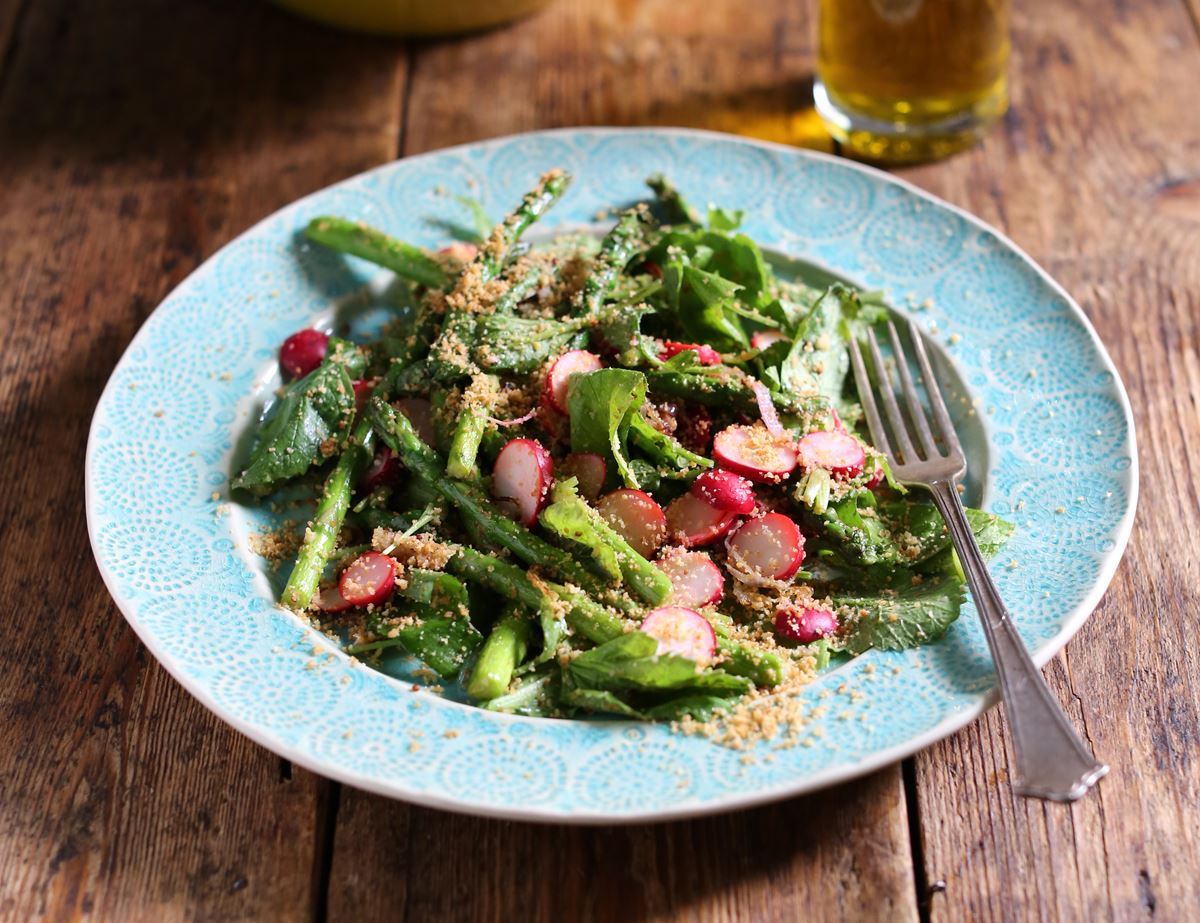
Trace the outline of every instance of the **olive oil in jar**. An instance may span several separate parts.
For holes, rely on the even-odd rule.
[[[898,162],[930,159],[947,155],[976,141],[1007,109],[1007,69],[1009,53],[1009,0],[820,0],[816,107],[833,136],[852,154],[874,160]]]

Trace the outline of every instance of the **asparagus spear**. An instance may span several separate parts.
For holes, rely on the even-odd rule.
[[[768,688],[776,685],[783,679],[783,665],[778,655],[770,651],[752,650],[726,638],[718,636],[718,653],[724,657],[720,665],[724,671],[731,674],[748,678],[760,688]]]
[[[417,477],[431,483],[438,492],[457,508],[464,519],[478,528],[480,535],[509,550],[529,564],[542,566],[577,586],[596,592],[602,592],[606,587],[569,553],[546,542],[517,523],[493,512],[491,502],[475,484],[449,479],[443,476],[444,467],[436,452],[421,441],[406,418],[381,399],[373,398],[369,403],[367,416],[381,439],[398,454],[403,464]]]
[[[645,181],[654,193],[662,209],[668,224],[686,224],[699,225],[703,222],[698,211],[689,204],[675,186],[661,173],[655,173]]]
[[[442,289],[450,280],[440,265],[422,249],[394,238],[361,222],[330,216],[324,216],[312,219],[304,232],[308,239],[339,251],[363,258],[391,270],[401,276],[431,288]]]
[[[521,203],[493,232],[486,244],[481,247],[473,263],[465,270],[459,281],[457,294],[471,296],[470,288],[484,285],[500,275],[510,250],[517,244],[522,233],[561,197],[570,181],[569,175],[558,169],[545,174],[537,186],[525,195]],[[451,380],[467,373],[471,369],[467,361],[475,341],[473,317],[468,309],[460,307],[447,311],[440,334],[431,347],[435,375],[442,380]]]
[[[478,477],[477,456],[487,421],[487,416],[481,408],[468,406],[463,409],[456,424],[447,456],[446,473],[449,477],[461,480],[472,480]]]
[[[519,605],[510,605],[494,626],[483,646],[472,672],[467,687],[468,694],[477,699],[488,700],[495,698],[507,691],[515,669],[524,659],[528,646],[531,624],[527,611]]]
[[[513,282],[497,299],[493,307],[494,314],[511,314],[518,304],[534,293],[538,286],[542,273],[541,268],[535,268],[519,279]]]
[[[524,195],[520,204],[493,232],[487,243],[481,248],[477,261],[483,270],[484,281],[489,281],[499,275],[509,251],[515,246],[526,229],[536,221],[561,198],[571,180],[570,175],[563,170],[553,170],[543,175],[536,187]]]
[[[448,570],[464,579],[478,583],[505,597],[516,601],[528,608],[535,609],[545,601],[545,592],[536,585],[522,568],[507,561],[486,555],[470,547],[462,545],[446,565]],[[567,620],[572,629],[595,643],[603,643],[624,633],[625,627],[620,616],[583,593],[574,591],[560,584],[546,581],[543,586],[569,606]]]
[[[711,459],[694,453],[687,449],[671,436],[657,430],[640,414],[635,413],[630,416],[629,438],[637,448],[644,452],[662,467],[681,471],[691,467],[704,469],[712,467],[714,463]]]
[[[597,541],[613,551],[624,584],[636,595],[652,605],[659,605],[671,594],[672,584],[664,571],[649,562],[640,554],[593,508],[580,498],[572,484],[572,479],[557,485],[553,492],[553,502],[544,509],[541,515],[542,524],[562,537],[592,547]]]
[[[317,588],[326,563],[333,550],[350,502],[353,486],[373,454],[374,437],[369,422],[362,419],[354,430],[349,445],[344,449],[326,483],[314,517],[307,531],[295,565],[283,593],[283,603],[293,610],[300,611],[307,609]]]
[[[625,266],[639,250],[643,242],[645,216],[643,208],[632,208],[622,213],[616,224],[604,238],[594,262],[592,271],[575,297],[571,313],[577,316],[594,316],[599,312],[605,295]]]

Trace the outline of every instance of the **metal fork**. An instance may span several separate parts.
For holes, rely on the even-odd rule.
[[[922,379],[945,451],[940,451],[921,402],[894,323],[887,322],[892,348],[914,436],[903,416],[873,330],[868,331],[868,341],[880,396],[893,439],[883,425],[858,343],[851,339],[851,359],[858,390],[875,446],[886,453],[894,474],[900,483],[927,488],[947,525],[966,574],[994,663],[1013,738],[1018,778],[1014,787],[1022,795],[1060,801],[1075,801],[1108,772],[1108,766],[1098,761],[1080,739],[1025,648],[991,578],[959,499],[958,480],[966,471],[965,458],[931,368],[919,329],[911,320],[909,328]]]

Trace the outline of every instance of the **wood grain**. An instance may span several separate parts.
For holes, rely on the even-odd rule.
[[[797,0],[745,3],[727,0],[705,3],[702,15],[675,0],[617,0],[592,3],[562,0],[541,14],[514,27],[458,42],[445,42],[422,47],[414,58],[410,114],[405,133],[405,154],[458,143],[527,130],[580,125],[676,125],[746,133],[781,142],[831,149],[831,144],[811,106],[812,28],[809,6]]]
[[[609,828],[549,827],[481,820],[410,807],[343,789],[330,884],[329,920],[569,920],[581,923],[614,920],[775,920],[916,921],[903,787],[897,771],[888,770],[826,793],[754,810],[683,823]]]
[[[6,476],[0,499],[0,586],[6,599],[0,682],[0,919],[302,919],[316,905],[319,829],[328,783],[291,768],[217,721],[155,665],[116,611],[96,572],[87,542],[82,493],[82,459],[91,411],[112,366],[145,316],[176,282],[234,233],[298,195],[394,156],[402,91],[404,57],[391,45],[348,40],[301,25],[264,6],[228,2],[184,3],[47,0],[26,11],[0,86],[0,317],[6,345],[0,356],[0,461]]]
[[[1200,838],[1196,831],[1200,778],[1195,761],[1200,723],[1200,562],[1186,537],[1200,533],[1195,461],[1200,455],[1200,339],[1200,122],[1191,99],[1200,80],[1200,42],[1183,3],[1159,1],[1137,4],[1059,1],[1019,4],[1015,27],[1014,112],[984,147],[947,163],[912,171],[909,177],[1005,228],[1077,296],[1108,345],[1128,387],[1138,425],[1143,489],[1133,541],[1104,603],[1048,671],[1052,686],[1112,770],[1096,795],[1068,808],[1015,800],[1008,787],[1007,729],[998,712],[917,758],[918,801],[926,878],[946,884],[931,900],[933,919],[1025,920],[1190,919],[1200,905]]]
[[[0,0],[0,85],[2,85],[4,70],[4,65],[12,48],[14,33],[19,15],[24,6],[24,0]]]

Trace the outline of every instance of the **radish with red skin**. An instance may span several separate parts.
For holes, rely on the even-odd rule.
[[[664,540],[667,530],[667,520],[662,509],[656,501],[645,492],[630,488],[620,488],[605,495],[597,501],[596,507],[602,517],[636,551],[645,558],[652,557]]]
[[[433,423],[433,413],[430,401],[421,397],[404,397],[395,401],[393,406],[408,419],[420,438],[428,445],[433,445],[436,439]]]
[[[791,604],[785,604],[776,611],[774,618],[775,632],[785,639],[799,643],[807,644],[835,634],[839,628],[836,614],[829,609],[818,607],[802,607]]]
[[[399,458],[388,446],[382,445],[376,452],[371,464],[365,471],[360,482],[363,490],[368,493],[380,487],[396,483],[399,479],[402,468]]]
[[[329,337],[326,333],[313,329],[305,329],[292,334],[283,342],[279,354],[279,362],[285,376],[290,379],[297,379],[305,377],[320,365],[327,352]]]
[[[439,254],[447,255],[463,263],[469,263],[474,260],[478,253],[478,247],[474,244],[459,241],[446,246],[438,250]]]
[[[396,564],[392,558],[377,552],[369,551],[359,556],[342,572],[338,585],[340,595],[353,606],[364,606],[383,602],[391,593],[394,587],[396,574]]]
[[[739,570],[761,577],[776,580],[788,580],[796,573],[804,559],[804,538],[797,524],[785,514],[770,512],[743,523],[725,542],[732,565]]]
[[[564,475],[577,477],[579,494],[589,501],[596,499],[602,491],[607,475],[607,466],[603,457],[594,453],[571,453],[565,459],[562,466]]]
[[[862,445],[854,437],[836,430],[809,432],[796,443],[796,451],[799,464],[807,470],[822,468],[839,477],[855,477],[862,474],[866,460],[866,454]]]
[[[692,609],[681,606],[672,605],[656,609],[647,614],[638,630],[658,640],[658,655],[671,654],[687,658],[702,666],[710,663],[716,652],[717,640],[713,627],[701,614]]]
[[[553,479],[553,464],[550,455],[539,442],[527,438],[517,438],[506,443],[497,455],[492,474],[492,493],[497,499],[510,501],[514,504],[517,517],[524,526],[533,526],[545,504]]]
[[[552,364],[546,379],[543,396],[543,401],[548,401],[551,407],[561,413],[566,414],[568,410],[569,384],[571,376],[575,374],[584,374],[604,368],[603,363],[599,356],[585,350],[572,350],[558,357]]]
[[[697,356],[696,360],[700,365],[712,366],[722,364],[722,359],[719,353],[710,346],[703,344],[686,343],[673,341],[664,341],[658,356],[660,360],[665,361],[678,354],[690,350],[696,352]]]
[[[661,279],[663,274],[661,268],[657,263],[650,261],[646,261],[643,265],[643,271],[657,279]]]
[[[339,613],[352,608],[354,604],[348,601],[343,597],[337,584],[333,584],[319,590],[315,600],[315,605],[320,611],[328,613]]]
[[[766,329],[754,333],[751,338],[751,345],[753,349],[764,350],[777,342],[787,340],[787,336],[780,331],[771,329]]]
[[[773,436],[762,423],[751,425],[733,425],[719,432],[714,438],[713,457],[722,467],[741,475],[757,483],[777,483],[783,481],[797,466],[797,453],[793,444],[786,440]]]
[[[688,551],[664,555],[654,564],[670,578],[673,588],[669,600],[672,604],[693,608],[701,608],[719,603],[724,593],[724,578],[716,564],[703,552]]]
[[[736,514],[718,509],[691,493],[685,493],[667,505],[665,513],[669,540],[676,542],[688,548],[699,547],[710,544],[728,534],[738,518]]]
[[[752,483],[739,475],[726,470],[714,469],[702,473],[693,482],[690,489],[692,494],[717,509],[729,513],[748,515],[754,511],[756,502]]]

